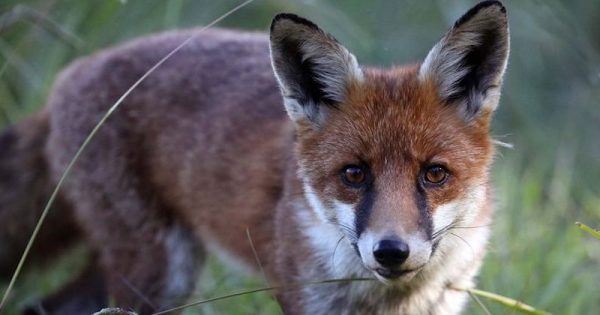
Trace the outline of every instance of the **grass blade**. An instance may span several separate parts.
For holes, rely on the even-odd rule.
[[[470,292],[468,292],[469,296],[473,299],[483,312],[487,315],[492,315],[485,305],[477,296]]]
[[[524,314],[537,315],[551,315],[551,313],[546,312],[542,310],[539,310],[531,306],[517,300],[510,298],[494,293],[486,291],[476,289],[458,288],[453,288],[454,290],[466,292],[473,296],[483,297],[518,311]]]
[[[600,231],[592,228],[580,222],[575,222],[575,225],[581,229],[582,230],[590,234],[595,237],[600,239]]]
[[[340,283],[358,281],[372,281],[375,279],[367,278],[356,278],[354,279],[333,279],[318,281],[311,281],[292,284],[286,285],[265,287],[242,291],[194,302],[186,304],[169,309],[161,311],[151,314],[152,315],[161,315],[183,310],[183,309],[191,307],[236,297],[251,294],[262,292],[267,292],[279,289],[286,289],[295,288],[314,285],[320,285],[336,283]]]
[[[27,20],[51,33],[68,44],[77,49],[81,49],[84,45],[84,42],[74,34],[67,30],[43,13],[27,5],[18,4],[11,10],[0,17],[0,34],[11,25],[22,20]]]

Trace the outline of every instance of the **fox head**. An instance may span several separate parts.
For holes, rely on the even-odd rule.
[[[272,65],[283,95],[285,107],[297,130],[297,157],[306,200],[319,219],[336,227],[355,249],[364,266],[384,282],[399,279],[409,279],[427,264],[436,254],[436,248],[453,225],[471,223],[488,199],[488,172],[494,152],[489,130],[491,116],[498,104],[503,74],[506,68],[509,48],[507,19],[504,6],[496,1],[486,1],[474,7],[461,17],[431,50],[421,64],[382,70],[360,66],[354,56],[336,40],[311,22],[292,14],[278,14],[272,22],[270,37]]]

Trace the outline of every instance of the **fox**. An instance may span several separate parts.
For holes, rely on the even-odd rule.
[[[108,118],[80,156],[63,185],[31,256],[33,263],[50,260],[75,243],[84,242],[94,253],[88,267],[65,287],[26,309],[23,314],[89,315],[110,304],[145,315],[182,304],[190,297],[207,254],[211,253],[250,272],[263,271],[284,314],[460,314],[469,298],[464,289],[473,288],[486,252],[493,212],[493,195],[490,173],[495,152],[490,123],[497,107],[509,53],[509,33],[506,9],[500,1],[483,1],[471,8],[435,43],[422,62],[388,68],[360,65],[356,57],[331,35],[307,19],[288,12],[274,16],[268,33],[219,29],[174,31],[143,37],[75,61],[59,75],[45,106],[31,117],[3,131],[0,137],[0,236],[2,240],[0,267],[3,279],[11,273],[48,195],[89,133],[114,102],[150,68],[187,38],[194,38],[143,81]]]

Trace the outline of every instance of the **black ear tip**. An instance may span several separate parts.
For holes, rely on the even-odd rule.
[[[499,14],[505,18],[506,16],[506,9],[501,1],[493,0],[486,0],[488,1],[483,1],[479,3],[470,9],[455,23],[455,27],[459,26],[466,22],[479,13],[483,11],[487,11],[489,15],[490,14]]]
[[[270,31],[272,32],[276,26],[282,22],[288,21],[289,22],[302,25],[307,26],[314,29],[318,29],[318,26],[312,22],[304,18],[292,13],[280,13],[276,15],[275,15],[273,19],[270,27]]]
[[[494,8],[498,9],[501,13],[506,13],[506,9],[502,2],[497,0],[487,0],[479,3],[473,7],[470,11],[472,10],[476,12],[482,9],[489,8],[493,7]]]

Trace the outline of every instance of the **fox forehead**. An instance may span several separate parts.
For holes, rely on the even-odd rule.
[[[421,82],[417,78],[418,66],[396,68],[389,70],[365,69],[365,80],[349,89],[346,101],[332,110],[327,122],[320,130],[312,132],[306,131],[300,134],[300,153],[303,158],[311,160],[311,164],[316,168],[320,165],[327,169],[318,169],[321,173],[331,171],[332,165],[341,167],[346,163],[367,162],[372,171],[379,173],[396,167],[413,170],[420,164],[427,163],[447,164],[449,168],[460,170],[483,170],[488,163],[492,151],[488,128],[489,115],[482,113],[481,118],[466,122],[450,104],[442,104],[433,85]]]

